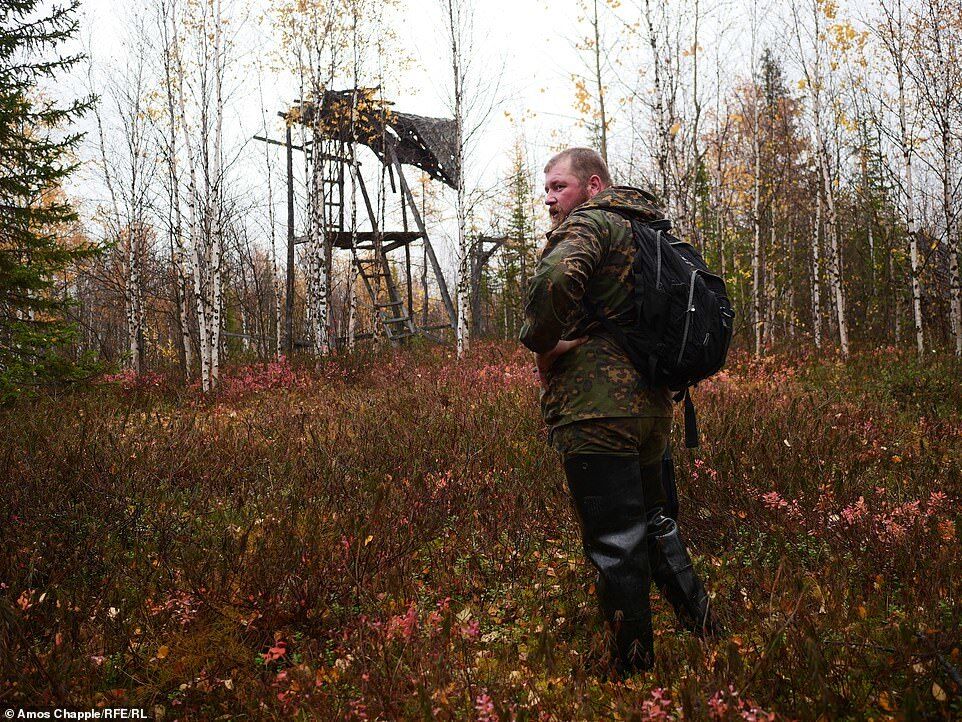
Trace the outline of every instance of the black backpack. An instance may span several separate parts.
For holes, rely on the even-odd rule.
[[[690,448],[698,446],[697,422],[689,388],[718,372],[725,363],[733,332],[734,314],[723,279],[710,273],[702,257],[694,247],[671,236],[671,220],[645,221],[638,217],[612,208],[604,208],[623,217],[630,222],[636,249],[632,265],[637,321],[628,328],[621,327],[605,316],[595,304],[585,297],[584,303],[590,318],[596,318],[623,348],[634,366],[651,387],[669,387],[676,402],[685,401],[685,444]]]

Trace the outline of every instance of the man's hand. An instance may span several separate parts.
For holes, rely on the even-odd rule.
[[[542,388],[547,388],[546,373],[552,366],[558,357],[574,348],[583,344],[588,341],[589,336],[585,336],[572,340],[560,340],[553,349],[544,353],[536,353],[535,356],[539,382]]]

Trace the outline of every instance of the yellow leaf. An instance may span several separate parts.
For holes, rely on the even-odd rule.
[[[937,683],[933,683],[932,688],[932,694],[935,699],[940,702],[944,702],[948,699],[944,691]]]
[[[158,650],[156,655],[158,659],[164,659],[168,656],[169,652],[169,647],[166,645],[162,645]]]
[[[679,131],[681,127],[681,123],[677,121],[669,128],[669,134],[674,137]]]
[[[888,712],[894,711],[888,692],[881,692],[879,695],[879,706],[884,710]]]
[[[859,617],[863,619],[867,618],[867,610],[865,606],[863,605],[859,605],[858,609],[857,609]]]
[[[364,542],[364,546],[366,546],[374,539],[373,535],[368,535]]]

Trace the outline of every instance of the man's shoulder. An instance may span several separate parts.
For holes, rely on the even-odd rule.
[[[592,207],[573,211],[571,216],[580,215],[584,220],[585,224],[589,224],[600,238],[609,243],[619,244],[626,241],[632,233],[630,221],[615,210],[605,207]]]
[[[604,238],[609,237],[612,233],[630,229],[630,222],[616,211],[608,208],[590,207],[584,209],[576,208],[569,215],[552,233],[555,234],[560,233],[581,235],[592,234]]]

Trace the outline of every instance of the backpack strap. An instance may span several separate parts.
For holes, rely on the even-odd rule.
[[[684,396],[685,443],[687,448],[695,448],[699,446],[699,436],[695,408],[690,393],[690,387],[685,388]]]
[[[673,395],[672,400],[677,403],[684,402],[685,442],[686,448],[695,448],[699,446],[699,437],[696,414],[694,404],[690,394],[690,387],[686,387],[685,389]]]

